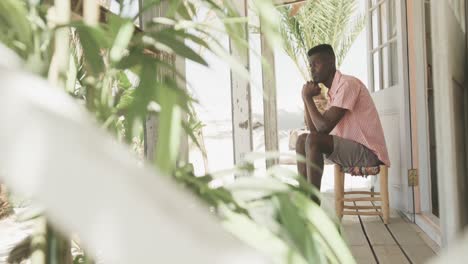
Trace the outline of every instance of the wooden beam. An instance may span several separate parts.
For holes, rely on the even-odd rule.
[[[237,164],[242,161],[245,154],[252,151],[253,147],[251,113],[251,96],[249,79],[247,80],[235,72],[231,70],[231,93],[232,115],[233,139],[234,159],[234,163]],[[249,49],[244,47],[239,47],[230,37],[229,41],[231,54],[247,69],[249,69]],[[247,0],[234,1],[234,5],[241,16],[247,16]],[[242,29],[242,39],[248,42],[248,30],[246,24]]]
[[[145,120],[144,129],[144,152],[146,159],[151,162],[155,161],[156,149],[158,136],[158,128],[159,118],[154,113],[148,112]],[[163,16],[162,15],[167,7],[167,2],[162,1],[160,5],[154,6],[142,14],[140,21],[140,26],[143,31],[145,28],[145,24],[150,21],[155,17]],[[141,6],[146,2],[151,0],[141,0]]]
[[[354,205],[344,205],[343,209],[353,209],[360,210],[358,209],[367,210],[372,210],[370,209],[374,210],[382,208],[380,207],[382,206],[378,206],[370,205],[372,206],[360,205],[362,206]]]
[[[344,210],[343,213],[343,215],[382,215],[382,213],[377,211],[363,211],[359,212],[355,211],[350,211]]]
[[[357,197],[353,198],[349,198],[339,199],[346,202],[363,201],[381,201],[381,200],[380,196],[379,198],[375,197]]]
[[[270,152],[279,151],[278,140],[277,111],[276,81],[275,76],[275,67],[274,52],[273,48],[268,45],[265,35],[261,32],[261,50],[262,56],[266,63],[270,68],[269,69],[262,66],[263,95],[264,123],[265,151]],[[267,160],[266,163],[267,168],[273,165],[278,164],[279,160],[277,158],[272,160]]]
[[[348,191],[343,193],[346,195],[351,194],[360,194],[375,195],[380,195],[380,192],[363,191],[362,191]]]
[[[280,6],[292,4],[303,3],[307,1],[305,0],[275,0],[274,3],[275,5]]]
[[[176,55],[175,60],[175,66],[180,75],[181,76],[176,76],[176,80],[177,84],[181,89],[185,90],[187,89],[186,80],[184,79],[186,76],[186,62],[185,58]],[[179,150],[179,154],[178,161],[182,163],[187,163],[189,160],[189,150],[188,135],[184,132],[186,131],[182,131],[181,136],[181,140]],[[186,121],[188,117],[188,116],[185,112],[182,116],[182,119]]]

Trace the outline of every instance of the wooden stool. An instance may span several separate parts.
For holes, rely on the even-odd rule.
[[[341,166],[335,164],[334,177],[335,204],[336,208],[336,213],[340,220],[342,219],[343,215],[378,215],[382,216],[385,224],[388,224],[389,218],[389,206],[388,183],[388,167],[383,165],[381,166],[379,171],[378,168],[375,174],[365,174],[364,176],[380,174],[380,192],[368,191],[354,191],[344,192],[344,184],[345,174]],[[345,205],[344,202],[354,202],[356,201],[379,201],[380,205],[367,206],[349,205]],[[360,194],[364,196],[345,198],[347,194]],[[352,174],[356,176],[362,176],[363,174]],[[361,210],[373,210],[371,211],[359,211]],[[351,210],[343,210],[345,209],[353,209]],[[360,168],[355,168],[359,171]],[[378,211],[375,209],[381,209]]]

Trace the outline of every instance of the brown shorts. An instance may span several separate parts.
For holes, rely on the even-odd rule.
[[[334,147],[333,152],[329,155],[324,155],[325,159],[325,163],[329,164],[331,163],[340,165],[344,167],[358,167],[356,166],[364,167],[364,166],[368,167],[381,165],[382,163],[378,158],[375,153],[363,145],[354,141],[335,136],[333,136],[333,143]]]

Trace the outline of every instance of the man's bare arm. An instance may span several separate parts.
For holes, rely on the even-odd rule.
[[[316,106],[314,101],[311,99],[306,101],[306,109],[308,110],[308,114],[311,120],[315,127],[317,132],[329,134],[338,123],[345,114],[347,110],[342,108],[336,107],[332,107],[328,110],[322,115],[318,110]]]
[[[304,117],[306,125],[309,131],[316,132],[317,132],[317,130],[312,121],[310,117],[308,108],[306,103],[304,101]]]

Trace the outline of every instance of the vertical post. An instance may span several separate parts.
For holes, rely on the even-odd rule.
[[[83,7],[83,14],[84,22],[89,25],[94,26],[96,26],[99,22],[99,5],[96,0],[84,0]]]
[[[55,231],[47,222],[46,219],[41,217],[36,223],[36,227],[32,239],[31,245],[32,259],[38,263],[57,263],[72,264],[71,247],[70,239],[67,236]],[[55,43],[54,52],[48,75],[49,81],[58,87],[65,88],[66,80],[66,74],[69,67],[70,45],[70,31],[68,27],[63,27],[56,30],[55,35]],[[58,25],[64,25],[68,24],[71,18],[71,5],[70,0],[54,0],[55,14],[55,20]],[[86,0],[84,4],[85,11],[90,8],[93,4],[97,6],[96,1]],[[45,247],[34,247],[38,245],[42,245]]]
[[[83,5],[83,19],[86,24],[90,26],[97,26],[99,22],[99,7],[98,3],[94,0],[84,0]],[[86,99],[87,97],[86,103],[88,110],[92,112],[94,110],[95,106],[95,97],[96,97],[94,89],[87,89],[86,92]]]
[[[342,219],[343,214],[344,200],[343,202],[344,196],[344,182],[345,176],[341,169],[341,166],[335,164],[334,167],[334,181],[335,201],[335,208],[338,219]]]
[[[372,12],[370,12],[371,4],[370,0],[365,0],[366,5],[367,19],[367,49],[368,71],[368,86],[372,92],[375,91],[374,82],[374,65],[373,56],[372,49],[373,51],[372,30]]]
[[[262,65],[262,76],[264,96],[263,98],[264,116],[264,126],[265,148],[267,152],[279,151],[278,142],[277,110],[276,84],[275,73],[274,49],[267,42],[265,35],[261,32],[261,49],[262,57],[270,68],[266,68]],[[278,164],[278,159],[266,160],[267,169],[273,165]]]
[[[385,224],[388,224],[389,218],[389,204],[388,183],[388,167],[384,165],[380,167],[380,176],[379,174],[380,182],[380,188],[381,202],[381,206],[382,214],[384,221]]]
[[[144,154],[146,159],[153,162],[155,160],[157,140],[158,136],[158,117],[154,113],[148,112],[145,119],[144,128]],[[142,30],[145,30],[145,25],[149,22],[155,17],[160,17],[167,9],[167,1],[161,1],[161,3],[150,8],[140,15],[140,26]],[[151,2],[151,0],[140,0],[140,10],[147,2]]]
[[[65,78],[67,70],[69,65],[70,47],[70,32],[68,27],[58,28],[55,32],[55,40],[54,51],[51,63],[49,70],[48,78],[50,82],[57,86],[61,87],[65,87],[66,78]],[[54,0],[55,15],[55,19],[56,25],[64,25],[70,22],[71,14],[71,7],[70,0]]]
[[[178,56],[176,56],[175,61],[175,66],[181,76],[176,76],[176,81],[179,87],[185,90],[187,89],[186,82],[183,78],[187,77],[186,76],[186,63],[185,58]],[[181,136],[180,148],[179,154],[178,161],[182,163],[187,163],[189,159],[189,154],[188,135],[184,132],[186,131],[182,131]],[[182,120],[187,121],[187,114],[183,114],[182,116]]]
[[[251,97],[249,80],[247,80],[238,74],[231,70],[231,92],[232,114],[233,139],[234,159],[234,163],[237,164],[242,161],[245,154],[252,151],[253,147],[252,135],[251,108]],[[230,38],[229,42],[231,54],[247,69],[249,69],[249,49],[246,47],[241,47],[235,43],[235,41]],[[247,16],[247,0],[238,0],[233,2],[233,5],[241,16]],[[241,38],[248,43],[248,29],[246,24],[242,28],[242,34]]]

